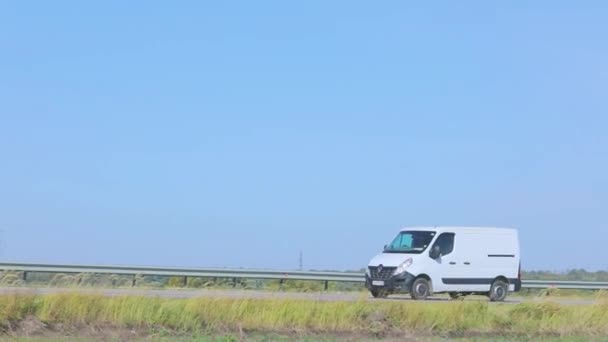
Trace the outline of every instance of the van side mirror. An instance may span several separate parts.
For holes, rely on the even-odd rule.
[[[440,257],[441,255],[441,251],[440,246],[436,246],[438,245],[432,247],[429,253],[429,255],[432,259],[436,259]]]
[[[384,245],[384,246],[383,250],[387,250],[388,245]]]

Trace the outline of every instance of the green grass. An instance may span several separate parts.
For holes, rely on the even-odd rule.
[[[246,341],[259,342],[327,342],[350,341],[361,341],[360,339],[350,338],[342,338],[334,336],[307,336],[297,337],[286,335],[267,334],[265,335],[255,335],[246,337]],[[198,335],[200,336],[182,337],[147,337],[139,339],[135,339],[132,341],[151,342],[238,342],[244,339],[236,335]],[[94,342],[99,340],[99,338],[85,338],[63,337],[58,338],[42,337],[24,337],[20,338],[10,339],[11,342]],[[104,338],[103,341],[114,341],[119,342],[125,340],[119,338],[115,339],[111,339]],[[9,341],[9,339],[4,339],[0,338],[0,341]],[[364,339],[363,341],[367,340],[372,341],[372,339]]]
[[[335,336],[325,336],[319,335],[307,337],[296,337],[284,335],[271,335],[246,336],[245,340],[255,342],[312,342],[371,341],[376,341],[380,340],[376,338],[343,337]],[[593,338],[583,337],[554,337],[540,338],[536,337],[532,338],[520,337],[484,337],[480,338],[473,338],[451,339],[451,341],[462,342],[570,342],[607,342],[608,338],[604,337]],[[232,335],[203,335],[199,336],[177,338],[175,337],[153,338],[148,337],[132,341],[151,342],[238,342],[245,339]],[[20,338],[10,339],[11,342],[94,342],[100,340],[93,338],[83,338],[63,337],[59,338],[32,337],[28,338]],[[442,342],[447,340],[444,338],[430,338],[416,338],[415,341]],[[118,342],[124,340],[118,339],[102,339],[105,341],[114,341]],[[396,337],[387,340],[396,341],[404,341]],[[4,339],[0,338],[0,341],[9,341],[9,339]]]
[[[362,334],[366,336],[379,336],[395,334],[399,332],[428,336],[575,336],[599,337],[608,335],[608,302],[581,306],[563,306],[553,303],[526,303],[514,305],[495,305],[484,302],[451,302],[445,303],[381,301],[330,302],[322,301],[279,299],[229,299],[223,298],[169,299],[131,296],[109,297],[78,294],[57,294],[42,296],[28,296],[16,295],[0,296],[0,324],[5,332],[27,317],[35,317],[46,324],[68,326],[107,326],[146,329],[153,331],[165,329],[172,332],[209,334],[243,332],[274,332],[301,335],[312,334]]]

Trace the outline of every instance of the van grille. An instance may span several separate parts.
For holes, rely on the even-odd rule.
[[[384,267],[380,270],[379,271],[378,267],[373,267],[369,267],[371,278],[371,279],[375,279],[384,280],[390,278],[393,274],[396,269],[396,267]]]

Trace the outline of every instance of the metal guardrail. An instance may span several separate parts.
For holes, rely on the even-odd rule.
[[[597,290],[608,289],[608,282],[602,282],[580,281],[564,281],[542,280],[522,280],[522,288],[532,288],[543,289],[550,288],[569,289],[592,290]]]
[[[102,274],[113,274],[133,276],[132,286],[136,285],[137,276],[157,276],[182,277],[185,286],[189,278],[205,277],[210,278],[230,278],[234,280],[243,278],[254,279],[276,279],[281,281],[290,280],[324,281],[326,290],[329,282],[354,282],[359,283],[365,281],[363,273],[305,271],[291,271],[244,269],[204,268],[147,267],[123,266],[105,266],[71,265],[34,264],[20,263],[0,263],[0,270],[23,272],[23,279],[27,280],[28,273]]]
[[[241,269],[204,268],[143,267],[127,266],[105,266],[71,265],[32,264],[26,263],[0,263],[0,271],[15,271],[22,272],[25,281],[29,273],[104,274],[133,275],[133,285],[136,285],[136,276],[158,276],[183,277],[184,286],[190,277],[224,278],[241,279],[243,278],[256,279],[301,280],[325,282],[326,290],[328,282],[345,282],[364,283],[365,279],[363,273],[343,272],[299,271]],[[593,290],[608,289],[608,282],[563,281],[543,280],[522,280],[522,287],[533,289],[553,288],[568,289],[582,289]]]

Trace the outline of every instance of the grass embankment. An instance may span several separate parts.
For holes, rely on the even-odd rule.
[[[0,323],[4,332],[18,331],[21,323],[33,318],[45,324],[50,329],[74,329],[85,326],[111,327],[157,331],[161,329],[177,333],[277,332],[295,334],[362,334],[368,336],[401,336],[405,333],[412,335],[437,336],[608,336],[608,301],[582,306],[563,306],[552,303],[528,303],[513,305],[496,305],[485,302],[451,302],[445,303],[381,301],[334,302],[302,300],[272,299],[226,299],[208,298],[186,299],[168,299],[130,296],[110,297],[76,294],[59,294],[42,296],[26,296],[18,295],[0,296]]]

